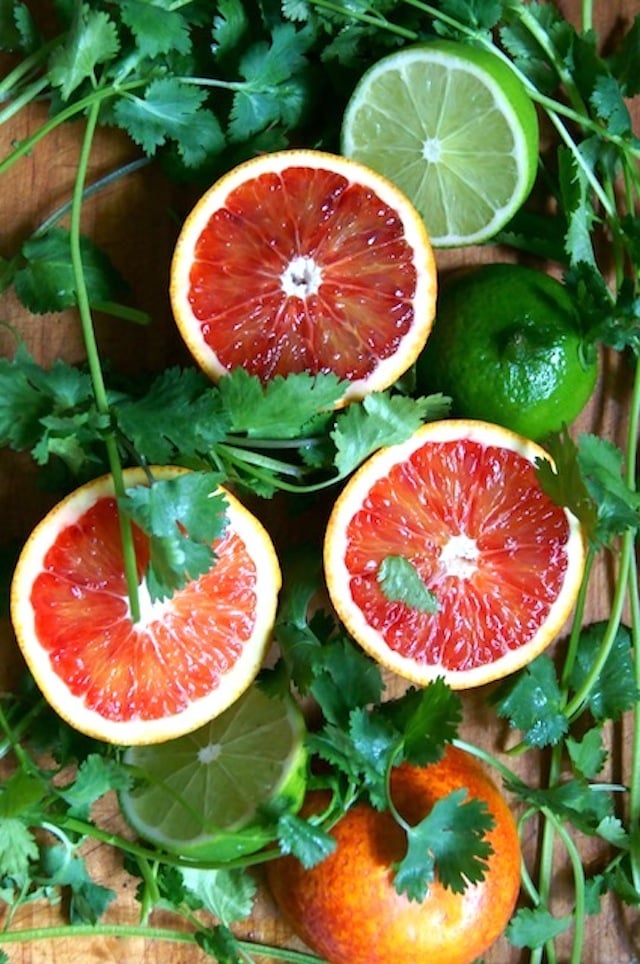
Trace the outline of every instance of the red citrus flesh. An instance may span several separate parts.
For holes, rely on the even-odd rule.
[[[534,462],[547,458],[543,450],[527,440],[489,423],[451,420],[427,424],[405,443],[377,453],[352,478],[332,509],[325,540],[325,571],[332,602],[350,632],[379,662],[420,684],[442,674],[453,687],[464,688],[499,678],[528,663],[552,641],[563,626],[578,591],[584,564],[584,546],[579,523],[566,509],[554,503],[540,485]],[[385,592],[380,580],[380,565],[389,557],[398,556],[411,563],[426,588],[434,595],[438,610],[430,612]]]
[[[392,771],[391,793],[396,808],[411,825],[421,821],[439,799],[464,786],[469,797],[484,801],[496,824],[486,836],[492,847],[484,880],[468,886],[462,895],[446,888],[436,878],[423,902],[413,901],[395,891],[392,866],[406,854],[406,836],[388,811],[378,812],[366,803],[356,803],[331,830],[337,848],[322,862],[307,870],[293,857],[280,858],[266,866],[269,885],[282,914],[299,937],[332,964],[412,964],[421,960],[434,964],[469,964],[483,954],[503,932],[514,909],[520,886],[520,847],[515,822],[506,801],[483,767],[467,753],[450,747],[441,761],[427,767],[401,766]],[[319,812],[328,801],[328,793],[313,791],[308,794],[302,813]]]
[[[401,339],[412,326],[416,275],[413,253],[405,241],[402,223],[369,189],[331,171],[291,167],[278,174],[264,174],[235,188],[228,197],[224,208],[215,211],[197,243],[191,275],[190,302],[207,341],[227,370],[242,365],[251,373],[266,379],[292,372],[334,372],[344,379],[365,379],[382,359],[394,353]],[[235,337],[241,315],[243,332],[242,342]],[[247,358],[246,343],[253,345],[253,354]],[[372,251],[382,251],[381,260],[372,255]],[[389,260],[394,260],[394,273],[389,272]]]
[[[563,580],[568,560],[563,550],[569,530],[566,514],[545,496],[536,481],[532,463],[515,453],[473,443],[450,442],[429,445],[428,462],[423,448],[372,488],[365,505],[349,524],[346,564],[352,575],[351,590],[355,603],[363,610],[369,623],[381,632],[389,647],[415,659],[437,661],[449,669],[468,669],[493,660],[530,638],[544,622]],[[402,612],[383,595],[371,563],[393,553],[411,558],[427,587],[436,594],[441,610],[433,616],[414,609]],[[461,542],[459,558],[452,558],[450,571],[438,564],[445,546],[461,534],[470,542]],[[417,485],[421,490],[419,511],[407,522],[407,508],[414,504]],[[469,578],[459,578],[465,566],[469,566]],[[462,480],[473,489],[473,495],[461,487]],[[544,572],[544,581],[535,577]]]
[[[130,616],[120,548],[120,536],[115,499],[101,499],[70,527],[62,531],[45,557],[45,570],[35,579],[31,596],[37,633],[55,671],[75,696],[82,697],[86,706],[107,719],[156,719],[178,713],[216,687],[224,673],[237,659],[253,628],[255,612],[254,587],[255,567],[239,537],[228,533],[216,545],[217,562],[211,571],[176,594],[171,603],[159,605],[157,616],[134,625]],[[148,562],[148,541],[136,528],[135,541],[140,583]]]

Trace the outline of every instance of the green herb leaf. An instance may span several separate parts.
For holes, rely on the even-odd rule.
[[[467,799],[467,791],[462,787],[437,801],[427,816],[419,823],[407,830],[408,846],[406,855],[396,866],[393,885],[401,893],[406,893],[410,900],[423,901],[437,873],[440,882],[455,893],[462,893],[468,884],[483,880],[487,870],[487,861],[493,850],[485,835],[494,825],[494,820],[484,802],[475,798]]]
[[[523,739],[531,746],[541,747],[558,744],[568,731],[568,722],[563,712],[564,700],[558,681],[554,664],[548,655],[542,654],[519,673],[505,682],[494,694],[493,700],[498,716],[508,719],[511,727],[520,729],[523,733]]]
[[[308,869],[316,865],[335,850],[336,842],[334,838],[320,827],[292,813],[288,813],[281,816],[278,822],[278,836],[280,849],[283,854],[290,854],[294,856]]]
[[[51,83],[60,89],[63,100],[67,100],[73,92],[86,80],[96,81],[95,71],[97,66],[106,63],[115,57],[119,50],[119,41],[116,26],[106,12],[95,10],[85,3],[80,5],[64,45],[54,50],[50,62],[48,76]]]
[[[21,254],[26,263],[15,273],[14,282],[16,292],[23,305],[31,311],[39,314],[64,310],[77,304],[76,284],[71,259],[69,232],[63,228],[52,228],[45,234],[34,236],[24,243]],[[90,303],[94,305],[109,301],[123,293],[126,286],[109,259],[90,239],[83,237],[81,241],[81,254],[84,278]]]
[[[174,50],[182,54],[189,53],[192,45],[188,24],[179,9],[175,9],[174,0],[122,0],[120,7],[120,15],[123,22],[132,30],[141,57],[155,58],[160,54],[168,53]]]
[[[336,420],[335,430],[331,433],[336,446],[337,453],[335,463],[342,477],[347,475],[378,448],[400,443],[408,439],[421,425],[424,421],[439,418],[446,414],[449,408],[450,400],[444,396],[438,395],[423,397],[414,400],[400,395],[392,395],[388,392],[375,392],[365,397],[362,403],[351,405]]]
[[[93,881],[87,870],[85,860],[61,844],[43,848],[41,855],[41,873],[48,878],[49,886],[70,888],[71,898],[69,908],[69,915],[72,924],[96,924],[116,896],[114,891]]]
[[[604,666],[588,696],[587,705],[595,720],[604,723],[607,719],[618,720],[624,712],[633,708],[640,696],[640,692],[636,683],[632,650],[632,640],[629,628],[622,624],[617,630]],[[584,628],[581,633],[575,661],[569,681],[571,689],[575,692],[580,691],[590,675],[608,630],[608,625],[604,620]]]
[[[100,798],[110,790],[119,790],[127,788],[131,781],[130,775],[115,759],[92,752],[81,764],[73,781],[58,791],[69,807],[69,814],[83,819],[88,818],[92,805]]]
[[[570,914],[560,918],[554,917],[547,908],[541,906],[533,909],[519,908],[507,927],[507,935],[511,943],[517,947],[537,948],[563,933],[571,926],[573,918]]]
[[[377,579],[387,599],[403,603],[410,608],[425,613],[436,613],[439,609],[439,603],[436,595],[427,588],[413,563],[407,558],[400,556],[388,556],[383,559],[378,568]]]
[[[254,904],[257,887],[255,880],[242,869],[218,869],[218,870],[182,867],[180,871],[185,887],[198,899],[202,907],[223,923],[227,925],[246,918],[251,914]]]
[[[602,727],[595,727],[586,732],[580,741],[570,736],[566,738],[566,746],[573,766],[578,774],[588,779],[595,777],[603,768],[607,758],[607,753],[602,744]]]

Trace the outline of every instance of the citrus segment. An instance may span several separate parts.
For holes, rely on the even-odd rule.
[[[594,389],[598,374],[597,353],[582,337],[577,307],[565,287],[553,277],[522,265],[495,263],[470,269],[440,288],[434,329],[417,363],[418,383],[424,392],[441,392],[452,399],[452,415],[495,422],[533,439],[540,439],[574,421],[586,404]]]
[[[248,161],[226,174],[200,199],[182,227],[172,262],[170,291],[174,315],[185,342],[203,369],[215,380],[238,366],[264,381],[293,373],[333,373],[350,382],[346,399],[389,386],[411,366],[426,341],[435,311],[436,275],[432,249],[424,226],[409,201],[388,180],[352,161],[323,152],[298,150],[270,153]]]
[[[278,812],[298,810],[302,803],[306,785],[306,752],[303,744],[305,729],[302,715],[292,700],[269,696],[258,686],[252,686],[227,710],[194,732],[161,744],[126,749],[123,760],[139,778],[134,787],[121,793],[120,802],[126,819],[141,836],[166,849],[199,860],[227,860],[261,848],[275,837],[274,824],[260,810],[277,802]]]
[[[462,894],[445,888],[436,876],[423,901],[410,900],[395,890],[392,869],[406,855],[407,837],[388,811],[379,811],[362,801],[352,806],[330,831],[337,844],[334,852],[309,870],[293,857],[286,856],[266,865],[268,881],[277,904],[295,933],[330,964],[403,964],[426,960],[435,964],[472,964],[498,939],[512,915],[520,887],[520,848],[516,825],[506,800],[484,769],[468,753],[449,747],[441,761],[423,768],[404,764],[391,770],[391,793],[395,807],[407,822],[413,826],[427,816],[438,801],[464,787],[468,798],[484,802],[495,823],[486,836],[491,848],[484,880],[467,886]],[[305,816],[322,810],[330,795],[314,790],[308,796],[303,809]]]
[[[575,600],[584,567],[584,547],[580,525],[570,512],[554,504],[539,486],[534,461],[547,457],[539,446],[500,427],[476,421],[452,419],[425,425],[407,442],[375,453],[354,475],[337,500],[330,517],[325,538],[324,557],[327,586],[336,610],[356,640],[382,664],[420,685],[440,675],[455,689],[479,685],[502,677],[529,662],[549,644],[562,627]],[[436,611],[432,613],[385,592],[379,577],[382,561],[395,555],[409,561],[435,599]]]
[[[513,216],[529,194],[536,176],[538,151],[538,125],[536,111],[523,86],[510,67],[492,53],[469,45],[447,40],[440,40],[410,46],[388,55],[369,68],[354,89],[344,115],[342,129],[342,152],[390,178],[409,196],[424,219],[434,247],[452,247],[489,240]]]
[[[151,602],[144,575],[149,555],[149,540],[134,525],[134,540],[140,584],[141,620],[132,622],[122,558],[118,512],[110,475],[85,484],[56,506],[37,526],[24,547],[14,573],[11,596],[12,618],[17,638],[33,677],[58,713],[77,729],[109,742],[130,744],[162,741],[196,728],[227,707],[249,685],[261,666],[275,614],[281,574],[271,541],[263,527],[228,491],[225,495],[228,521],[224,533],[214,546],[216,558],[211,569],[166,600]],[[129,469],[124,474],[127,488],[146,483],[147,475],[141,470]],[[184,470],[164,467],[151,469],[156,478],[167,478]]]

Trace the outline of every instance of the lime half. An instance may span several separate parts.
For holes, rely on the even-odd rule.
[[[269,819],[267,814],[298,810],[302,803],[306,787],[305,723],[294,700],[270,696],[255,685],[232,706],[205,726],[185,736],[160,744],[130,747],[124,752],[124,762],[135,770],[133,788],[120,794],[120,802],[125,819],[140,836],[169,851],[198,860],[225,861],[260,849],[275,838],[275,818]]]
[[[347,105],[342,126],[342,152],[390,178],[409,197],[423,218],[434,246],[451,247],[483,242],[494,236],[510,219],[526,199],[534,183],[537,167],[539,130],[536,110],[521,81],[507,64],[492,52],[453,41],[438,40],[405,48],[381,59],[362,76]]]

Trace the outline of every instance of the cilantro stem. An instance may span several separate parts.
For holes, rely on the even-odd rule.
[[[104,101],[123,93],[143,86],[147,82],[143,80],[136,80],[120,86],[107,86],[94,91],[51,116],[29,136],[17,144],[13,151],[6,155],[0,162],[0,175],[4,174],[14,163],[31,152],[35,146],[57,127],[70,120],[89,111],[95,106],[99,105]]]
[[[197,945],[196,933],[185,930],[150,926],[146,924],[101,924],[67,924],[18,929],[0,932],[0,944],[13,944],[74,938],[117,937],[122,939],[131,938],[141,938],[148,941],[157,940],[185,944]],[[237,939],[239,949],[254,955],[270,957],[279,960],[293,962],[293,964],[318,964],[322,959],[310,953],[258,943],[248,940]]]
[[[575,844],[566,828],[553,812],[546,808],[542,808],[543,817],[551,824],[563,843],[571,864],[574,881],[574,890],[575,900],[573,916],[574,920],[574,936],[569,964],[579,964],[582,960],[582,953],[584,940],[585,898],[585,877],[581,857]]]
[[[43,89],[47,88],[48,82],[47,78],[43,77],[34,81],[22,90],[19,95],[10,100],[7,106],[0,113],[0,125],[6,123],[24,107],[33,101]]]
[[[110,420],[111,413],[104,381],[83,268],[81,249],[81,218],[85,183],[93,140],[100,111],[101,99],[95,98],[90,102],[73,191],[70,226],[70,240],[71,256],[78,307],[84,342],[98,412]],[[119,522],[125,575],[130,604],[131,618],[134,623],[140,619],[137,565],[134,547],[131,521],[125,513],[119,511]],[[120,458],[114,432],[105,432],[105,444],[116,496],[118,503],[125,496],[125,489]]]

